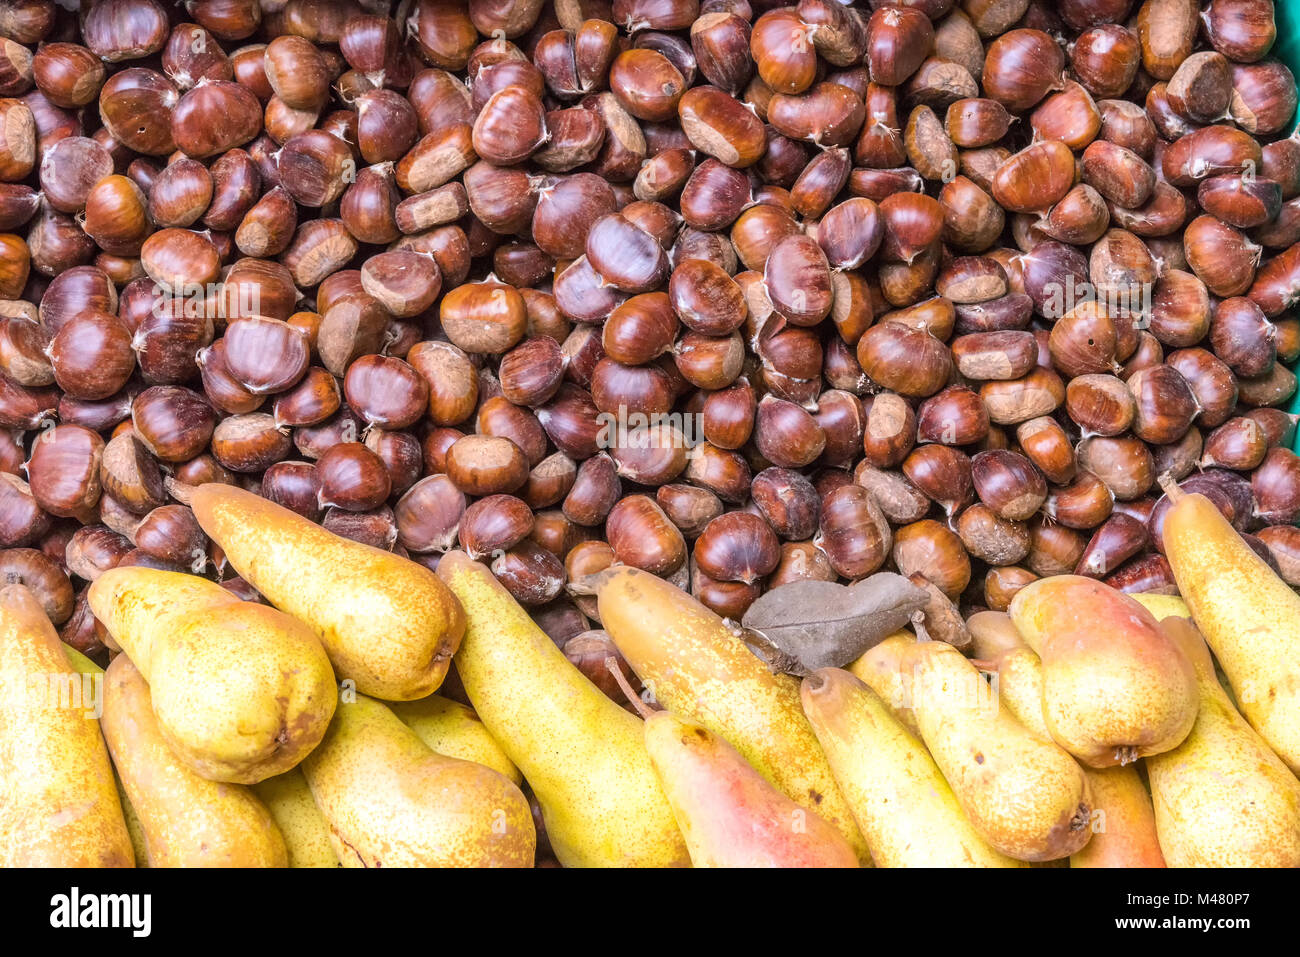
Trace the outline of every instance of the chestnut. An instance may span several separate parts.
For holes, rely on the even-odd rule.
[[[394,507],[394,516],[397,532],[397,541],[410,552],[420,554],[438,551],[447,551],[455,545],[459,537],[461,524],[467,508],[466,497],[445,474],[437,474],[420,479],[405,492]]]
[[[39,434],[33,442],[26,470],[32,496],[42,509],[54,516],[70,518],[86,518],[98,502],[103,488],[99,474],[105,443],[97,433],[79,425],[61,424]]]
[[[700,534],[694,546],[693,557],[700,570],[713,579],[721,581],[736,581],[752,584],[775,569],[779,559],[780,546],[775,534],[763,518],[744,511],[735,511],[718,516],[708,523]]]
[[[69,572],[88,581],[93,581],[104,572],[116,566],[133,547],[130,540],[102,525],[87,525],[79,528],[73,533],[66,547],[66,564]]]
[[[1276,564],[1280,575],[1288,584],[1295,586],[1300,580],[1300,528],[1288,525],[1278,525],[1260,529],[1256,536],[1265,544]]]
[[[40,602],[42,609],[53,625],[61,625],[71,617],[74,609],[75,595],[72,584],[64,570],[41,551],[31,548],[14,548],[0,551],[0,578],[8,584],[17,584],[26,586]]]
[[[1134,422],[1137,410],[1134,395],[1119,377],[1103,374],[1085,374],[1071,379],[1066,390],[1065,407],[1070,419],[1082,428],[1084,437],[1094,435],[1117,436],[1126,432]]]
[[[771,91],[797,95],[810,87],[815,79],[817,63],[817,54],[811,39],[813,28],[801,20],[793,8],[766,11],[754,22],[750,36],[749,48],[759,78]],[[914,29],[922,29],[914,24]]]
[[[866,60],[873,82],[888,86],[899,86],[917,70],[927,55],[934,40],[934,27],[923,11],[909,7],[884,7],[875,10],[866,23]]]
[[[307,370],[310,360],[310,351],[304,335],[295,327],[276,319],[253,317],[231,322],[223,339],[225,346],[225,362],[233,377],[253,394],[274,394],[287,391],[298,383]]]
[[[392,510],[385,505],[372,510],[359,512],[340,508],[327,508],[320,524],[329,532],[372,547],[391,551],[397,540],[397,530]]]
[[[899,573],[907,577],[920,574],[954,601],[969,583],[972,572],[970,558],[957,534],[937,521],[925,519],[898,529],[894,537],[892,556]]]
[[[1139,498],[1155,484],[1154,463],[1149,447],[1141,440],[1130,434],[1114,438],[1099,436],[1086,439],[1079,444],[1077,455],[1079,465],[1102,481],[1118,500],[1127,501]]]
[[[207,447],[216,424],[216,416],[212,408],[201,396],[186,388],[177,386],[155,386],[144,390],[134,400],[131,413],[135,434],[154,457],[164,462],[184,462],[193,458]]]
[[[656,501],[670,519],[687,538],[696,538],[711,521],[723,513],[724,505],[719,497],[707,489],[679,483],[673,483],[658,487],[655,497]]]
[[[102,60],[112,63],[143,57],[161,50],[169,33],[166,13],[155,0],[102,0],[87,12],[81,29],[87,45]]]
[[[835,490],[823,499],[818,533],[814,541],[837,573],[852,578],[864,577],[877,570],[888,557],[892,538],[889,524],[871,494],[862,486],[851,484]]]
[[[797,541],[811,538],[818,526],[820,511],[819,497],[812,483],[797,471],[772,466],[754,477],[751,489],[754,503],[771,528],[783,539]]]
[[[1006,611],[1017,592],[1033,581],[1037,580],[1039,576],[1021,566],[1011,565],[999,567],[990,567],[987,572],[984,584],[984,597],[991,611]]]
[[[64,324],[50,341],[48,349],[54,377],[62,389],[72,397],[91,400],[108,398],[124,386],[133,372],[135,355],[132,350],[130,337],[116,317],[104,313],[86,312]]]
[[[154,509],[144,516],[134,531],[133,541],[137,549],[150,557],[187,567],[195,573],[201,572],[207,565],[207,538],[190,509],[183,505],[168,504]]]
[[[619,475],[639,484],[655,486],[669,482],[684,472],[688,464],[688,447],[685,437],[675,425],[652,421],[649,426],[637,426],[621,434],[610,436],[610,452],[616,464]],[[599,432],[608,433],[608,425],[602,425]]]
[[[382,460],[361,442],[342,442],[325,451],[314,465],[319,483],[319,502],[322,507],[336,507],[352,512],[365,512],[380,507],[387,499],[391,490],[391,478]]]
[[[934,442],[955,446],[963,446],[982,441],[988,435],[990,424],[983,401],[975,392],[964,386],[954,385],[923,401],[917,409],[917,438],[923,442]]]
[[[293,447],[293,442],[287,431],[278,427],[271,415],[256,412],[231,416],[218,423],[212,434],[212,453],[225,468],[237,473],[257,473],[263,471],[272,464],[286,458]]]
[[[963,510],[956,522],[955,530],[970,555],[993,565],[1012,564],[1021,560],[1028,554],[1030,546],[1030,535],[1027,524],[1003,519],[987,506],[980,502]]]
[[[525,482],[529,473],[528,461],[517,445],[506,438],[482,435],[467,435],[457,440],[447,451],[446,472],[459,489],[470,495],[477,496],[517,491]]]
[[[350,407],[370,425],[386,429],[402,429],[414,424],[425,414],[429,399],[429,388],[424,378],[406,362],[389,356],[371,355],[361,357],[349,366],[344,381],[344,393]]]
[[[557,597],[564,585],[565,571],[560,559],[550,551],[530,540],[525,540],[515,547],[501,552],[491,563],[490,567],[497,578],[516,600],[527,607],[544,605]]]
[[[898,323],[880,323],[869,328],[859,341],[857,348],[858,359],[865,373],[883,387],[907,397],[927,397],[939,391],[948,381],[953,371],[951,353],[945,345],[927,332],[911,328]]]
[[[942,505],[949,515],[954,515],[973,499],[970,458],[964,453],[947,445],[922,445],[914,449],[902,463],[903,473],[912,484],[932,500]]]
[[[986,95],[1000,103],[1013,113],[1022,112],[1035,105],[1052,90],[1062,88],[1064,55],[1060,48],[1048,34],[1036,29],[1016,29],[998,36],[987,48],[981,84]]]
[[[208,169],[196,160],[183,157],[162,170],[149,189],[148,214],[160,227],[188,227],[198,220],[208,208],[213,196],[213,179]]]
[[[606,524],[607,538],[617,560],[657,575],[668,575],[680,568],[686,560],[686,545],[681,533],[654,500],[642,495],[632,495],[621,500],[609,514]]]
[[[517,290],[498,281],[461,285],[447,293],[440,306],[440,316],[444,332],[452,342],[467,352],[501,354],[517,344],[524,335],[527,316],[525,305]]]
[[[1256,503],[1255,516],[1266,525],[1295,524],[1300,518],[1300,457],[1288,449],[1276,447],[1269,450],[1263,461],[1250,477]]]
[[[1134,398],[1133,433],[1143,440],[1155,445],[1171,444],[1182,438],[1200,411],[1195,395],[1185,377],[1174,366],[1159,365],[1133,373],[1126,383]]]
[[[0,545],[7,549],[33,543],[48,531],[51,524],[51,517],[37,502],[30,489],[30,485],[16,474],[5,472],[0,474],[0,504],[4,507],[0,514]]]
[[[323,512],[319,499],[320,486],[314,462],[282,461],[273,464],[263,473],[260,492],[266,499],[288,508],[313,521],[319,521]]]
[[[977,453],[970,461],[971,481],[978,498],[999,517],[1011,521],[1023,521],[1033,516],[1045,502],[1047,495],[1047,486],[1043,477],[1025,455],[1007,450],[990,450]]]
[[[826,443],[826,436],[811,414],[795,403],[768,395],[758,404],[755,431],[759,451],[774,465],[795,469],[805,467],[821,455]]]

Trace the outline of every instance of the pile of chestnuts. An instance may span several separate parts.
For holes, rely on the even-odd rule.
[[[1292,450],[1300,319],[1300,141],[1288,135],[1297,101],[1295,78],[1270,52],[1276,33],[1272,0],[858,0],[400,0],[83,0],[0,0],[0,575],[31,584],[71,645],[96,654],[101,638],[82,598],[87,581],[122,562],[199,572],[252,599],[185,504],[201,482],[238,483],[343,535],[433,565],[452,547],[479,557],[560,642],[594,624],[595,606],[573,583],[618,561],[676,581],[717,612],[737,619],[764,590],[796,579],[854,580],[885,568],[924,578],[961,606],[1001,609],[1035,577],[1078,572],[1135,592],[1173,589],[1161,541],[1164,473],[1210,498],[1289,583],[1300,586],[1300,461]]]

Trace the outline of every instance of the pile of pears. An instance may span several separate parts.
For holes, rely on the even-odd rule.
[[[799,677],[776,672],[751,652],[744,632],[660,577],[618,565],[589,580],[601,625],[622,658],[606,662],[622,691],[617,701],[577,669],[483,564],[453,550],[433,572],[390,553],[337,537],[288,510],[235,487],[208,485],[195,492],[193,512],[230,563],[270,604],[252,603],[201,577],[130,566],[95,579],[87,599],[114,655],[106,670],[61,643],[36,597],[22,585],[0,585],[0,769],[9,785],[0,808],[0,863],[6,866],[529,867],[551,859],[566,866],[877,867],[1021,867],[1300,866],[1300,598],[1261,561],[1208,500],[1171,486],[1164,538],[1181,596],[1125,595],[1089,578],[1059,575],[1022,588],[1006,613],[980,612],[970,617],[971,649],[930,640],[921,625],[890,635],[852,663]],[[452,666],[466,704],[437,693]],[[634,692],[620,667],[629,667],[645,691]]]

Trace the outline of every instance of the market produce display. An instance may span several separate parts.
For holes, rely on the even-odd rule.
[[[1300,158],[1296,90],[1273,0],[797,0],[81,0],[0,0],[0,775],[0,863],[9,866],[772,866],[1300,866],[1300,476],[1295,405],[1300,339]]]

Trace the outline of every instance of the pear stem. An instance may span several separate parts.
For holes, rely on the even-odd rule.
[[[1169,473],[1164,473],[1158,479],[1159,483],[1165,494],[1169,499],[1171,503],[1176,504],[1186,497],[1187,493],[1181,489],[1181,488]]]
[[[617,658],[611,655],[604,658],[604,665],[611,674],[629,702],[634,706],[643,720],[655,713],[635,692],[630,685],[619,666]]]
[[[993,674],[998,673],[999,670],[997,661],[992,659],[980,659],[972,658],[969,662],[981,672]]]
[[[927,642],[933,640],[926,629],[924,623],[924,613],[918,609],[912,613],[909,617],[918,642]]]

